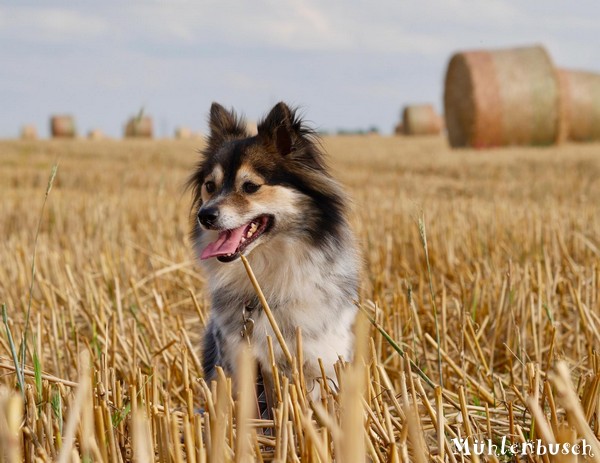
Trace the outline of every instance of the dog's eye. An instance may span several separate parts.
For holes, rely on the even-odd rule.
[[[214,192],[216,187],[214,182],[212,181],[206,181],[204,185],[206,190],[209,194]]]
[[[242,187],[244,192],[248,194],[251,194],[257,192],[260,187],[260,185],[255,184],[251,182],[245,182]]]

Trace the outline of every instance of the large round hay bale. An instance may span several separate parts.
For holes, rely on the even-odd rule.
[[[562,105],[562,134],[565,139],[583,142],[600,140],[600,75],[592,72],[568,70],[559,70]]]
[[[36,140],[38,137],[37,130],[35,126],[31,124],[28,124],[21,127],[21,139],[24,140]]]
[[[559,141],[560,115],[560,95],[558,75],[546,50],[540,46],[529,47],[488,51],[474,51],[457,53],[450,60],[446,74],[444,95],[445,119],[449,140],[452,147],[470,146],[479,148],[509,145],[549,145]]]
[[[141,117],[134,117],[130,118],[125,127],[124,133],[125,137],[152,138],[153,136],[153,122],[151,117],[147,116]]]
[[[52,138],[76,138],[76,127],[75,122],[73,116],[67,115],[55,115],[51,116],[50,123],[50,130]]]
[[[436,135],[440,134],[442,126],[441,119],[431,104],[422,104],[420,105],[410,105],[405,107],[402,114],[402,125],[405,135]]]

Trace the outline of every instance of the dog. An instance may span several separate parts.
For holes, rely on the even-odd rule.
[[[251,350],[263,373],[272,369],[266,336],[272,336],[276,364],[281,372],[291,377],[292,370],[277,340],[240,259],[241,254],[247,257],[289,350],[296,352],[296,328],[301,328],[305,379],[308,389],[315,390],[315,384],[322,376],[318,360],[322,361],[327,378],[335,381],[334,364],[340,357],[350,361],[353,348],[353,325],[356,314],[359,260],[355,239],[347,221],[347,199],[341,188],[328,172],[317,134],[298,116],[298,111],[280,101],[259,124],[257,135],[249,135],[242,117],[214,102],[210,109],[208,138],[199,163],[188,183],[193,189],[192,242],[206,275],[211,298],[211,310],[203,340],[203,370],[206,381],[214,380],[216,365],[235,379],[237,358],[243,343],[250,341]]]

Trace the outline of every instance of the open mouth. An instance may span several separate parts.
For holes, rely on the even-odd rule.
[[[262,215],[253,219],[246,224],[234,229],[221,230],[216,241],[212,242],[205,247],[202,252],[200,258],[205,259],[216,257],[221,262],[231,262],[240,256],[249,245],[265,233],[269,231],[272,226],[274,221],[274,217],[270,215]]]

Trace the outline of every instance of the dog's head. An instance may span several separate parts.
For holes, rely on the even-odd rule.
[[[314,132],[306,127],[295,111],[283,103],[278,103],[258,125],[258,134],[250,137],[243,120],[217,103],[212,103],[209,120],[210,132],[201,162],[189,182],[194,191],[193,220],[193,238],[202,259],[216,258],[222,262],[229,262],[249,253],[279,236],[306,241],[317,246],[335,239],[344,220],[344,207],[343,196],[336,182],[329,176]]]

